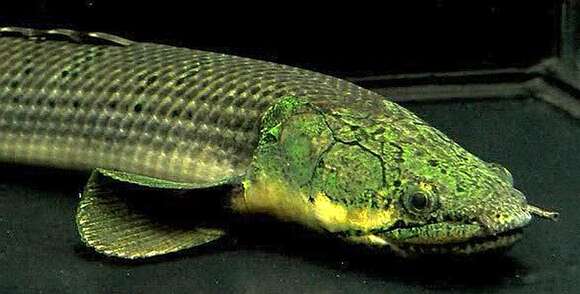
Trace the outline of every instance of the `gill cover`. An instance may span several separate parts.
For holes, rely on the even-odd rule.
[[[386,194],[383,163],[380,155],[364,145],[339,139],[332,126],[332,114],[330,110],[313,102],[295,97],[286,97],[270,108],[263,119],[261,139],[255,153],[252,165],[245,183],[245,198],[236,205],[248,211],[273,214],[283,220],[298,222],[315,229],[340,234],[358,234],[376,227],[390,226],[396,220],[395,211],[389,209],[390,195]]]

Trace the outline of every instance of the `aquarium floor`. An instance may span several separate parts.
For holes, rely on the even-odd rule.
[[[283,238],[273,237],[268,233],[259,238],[244,238],[175,255],[143,262],[130,262],[102,257],[83,246],[77,235],[73,218],[80,191],[86,178],[84,174],[25,167],[0,167],[0,293],[112,293],[118,291],[129,293],[259,293],[263,292],[330,293],[425,293],[435,291],[498,293],[577,293],[580,283],[580,123],[563,112],[533,98],[519,100],[457,101],[404,104],[467,148],[484,159],[501,163],[512,171],[518,188],[525,192],[531,202],[540,206],[558,209],[561,213],[561,222],[535,221],[526,231],[524,239],[505,255],[470,261],[400,261],[388,256],[357,255],[347,250],[330,248],[305,241],[285,243]]]

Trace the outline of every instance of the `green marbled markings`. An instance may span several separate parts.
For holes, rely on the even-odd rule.
[[[315,171],[311,186],[311,191],[324,191],[329,198],[348,207],[363,207],[384,208],[388,205],[388,201],[377,194],[383,187],[383,177],[382,173],[381,160],[371,153],[356,145],[350,145],[338,142],[334,145],[324,156],[320,161]]]

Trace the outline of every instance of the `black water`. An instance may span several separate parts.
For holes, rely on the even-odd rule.
[[[544,1],[512,0],[508,1],[490,0],[467,1],[449,0],[405,1],[380,1],[375,4],[351,2],[340,6],[324,3],[289,1],[279,5],[265,5],[261,3],[220,1],[140,1],[77,0],[0,0],[0,25],[48,28],[61,27],[85,31],[104,31],[135,40],[167,44],[227,53],[293,65],[341,76],[362,76],[393,73],[448,71],[530,66],[554,53],[558,39],[558,17],[562,0]]]
[[[536,221],[526,230],[524,239],[506,254],[467,261],[432,260],[404,261],[390,257],[357,252],[351,248],[342,248],[330,241],[309,239],[305,237],[284,237],[264,228],[198,249],[166,257],[140,262],[129,262],[103,257],[84,247],[78,238],[73,218],[80,189],[87,178],[84,174],[25,167],[0,167],[0,293],[111,293],[115,292],[138,293],[274,293],[278,292],[313,293],[417,293],[444,292],[467,293],[576,293],[580,287],[580,180],[580,122],[542,102],[530,99],[469,102],[417,103],[405,105],[470,150],[485,159],[503,164],[512,171],[518,188],[525,192],[532,203],[561,211],[561,222]]]

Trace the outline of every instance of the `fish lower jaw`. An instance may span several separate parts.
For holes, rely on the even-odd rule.
[[[507,249],[513,245],[523,237],[523,230],[520,228],[519,228],[492,235],[479,237],[475,237],[465,241],[440,244],[419,244],[399,243],[395,245],[409,256],[422,255],[469,255],[482,253],[496,250]]]

